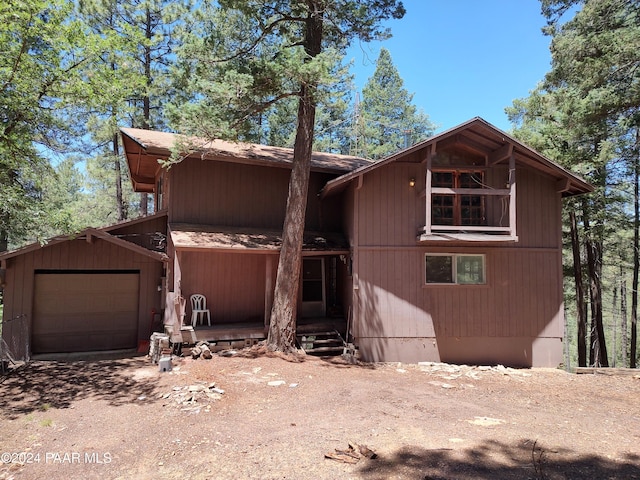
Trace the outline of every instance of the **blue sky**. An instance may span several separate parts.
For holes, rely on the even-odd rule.
[[[403,0],[407,13],[403,19],[387,22],[394,35],[390,40],[368,44],[354,44],[348,51],[347,59],[353,60],[352,72],[356,75],[356,87],[360,91],[375,69],[375,63],[381,46],[388,49],[407,90],[414,95],[414,104],[425,111],[441,132],[478,115],[502,130],[512,129],[504,110],[514,99],[526,97],[550,69],[549,39],[540,32],[546,21],[540,12],[540,0]]]

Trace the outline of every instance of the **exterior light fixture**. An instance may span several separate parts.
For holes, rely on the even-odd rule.
[[[410,178],[409,182],[409,186],[411,187],[415,187],[416,183],[416,182],[415,178],[411,177],[413,178]]]

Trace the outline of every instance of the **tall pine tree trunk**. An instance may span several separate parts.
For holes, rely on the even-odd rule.
[[[628,325],[627,296],[627,285],[622,266],[620,268],[621,287],[620,289],[621,301],[620,305],[621,315],[621,364],[624,366],[628,364],[628,335],[627,331]]]
[[[581,367],[587,367],[587,362],[586,330],[587,324],[587,307],[585,303],[584,286],[583,282],[582,263],[580,252],[580,244],[575,210],[572,209],[569,213],[570,219],[571,242],[572,246],[574,269],[573,267],[576,293],[577,323],[577,333],[578,365]]]
[[[636,154],[634,160],[634,229],[633,252],[633,270],[632,293],[631,324],[631,331],[629,364],[630,368],[636,368],[637,334],[638,296],[638,290],[640,263],[640,157]],[[636,129],[636,153],[640,145],[640,129]]]
[[[586,199],[582,198],[583,219],[585,230],[585,242],[587,254],[587,261],[592,320],[591,331],[591,351],[590,358],[591,364],[606,367],[608,366],[608,360],[603,323],[602,286],[601,282],[602,274],[602,241],[598,238],[593,238],[595,235],[591,227],[589,217],[589,206]]]
[[[316,85],[304,83],[301,87],[298,109],[298,121],[293,156],[293,166],[291,174],[283,231],[282,247],[280,251],[267,345],[269,349],[285,352],[295,351],[296,315],[302,258],[302,250],[314,130],[316,103],[314,96]],[[306,21],[304,46],[308,57],[314,57],[320,53],[322,37],[322,10],[316,2],[310,2],[310,12]]]
[[[151,48],[148,44],[144,44],[144,72],[147,88],[147,90],[143,97],[143,129],[150,129],[150,103],[150,89],[152,81],[151,72]],[[152,22],[150,7],[147,4],[146,11],[145,37],[149,42],[152,38],[153,34],[151,22]],[[140,212],[142,216],[148,215],[148,195],[145,191],[140,194]]]
[[[119,137],[117,133],[113,137],[112,141],[113,143],[114,167],[116,174],[115,182],[116,184],[116,200],[118,216],[118,221],[126,220],[128,216],[127,206],[124,201],[123,197],[122,180],[122,176],[120,160]]]

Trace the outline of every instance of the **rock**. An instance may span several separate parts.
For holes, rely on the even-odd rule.
[[[208,345],[204,344],[199,347],[201,350],[201,356],[206,359],[210,359],[212,358],[212,354],[210,349]]]
[[[273,386],[275,387],[280,386],[285,384],[287,383],[283,380],[275,380],[277,381],[272,381],[268,382],[267,386]]]
[[[488,417],[479,417],[475,416],[473,420],[467,420],[468,423],[481,426],[494,426],[503,424],[505,421],[501,419],[497,419]]]

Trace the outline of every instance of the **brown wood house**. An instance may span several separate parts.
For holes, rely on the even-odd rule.
[[[561,362],[564,330],[561,252],[561,198],[593,190],[587,183],[478,117],[377,162],[333,154],[314,153],[311,173],[298,310],[298,332],[314,334],[313,328],[335,328],[358,347],[361,359],[371,361],[436,361],[554,367]],[[137,275],[128,288],[137,290],[137,320],[134,339],[133,320],[112,322],[111,337],[127,323],[127,341],[106,343],[97,324],[111,322],[106,317],[85,315],[86,332],[98,348],[129,346],[149,339],[152,312],[162,312],[163,325],[177,343],[204,338],[216,341],[264,338],[272,301],[292,158],[291,149],[234,143],[190,141],[191,150],[168,169],[162,166],[179,137],[173,134],[122,128],[122,138],[135,191],[154,193],[157,214],[129,225],[87,230],[75,238],[0,254],[5,281],[5,319],[25,315],[34,352],[75,348],[73,327],[60,334],[60,320],[41,316],[43,298],[52,298],[42,280],[58,285],[78,272],[91,275]],[[206,295],[213,324],[192,328],[189,298],[194,292]],[[123,243],[152,234],[166,233],[166,251],[146,253]],[[126,303],[124,292],[112,304]]]

